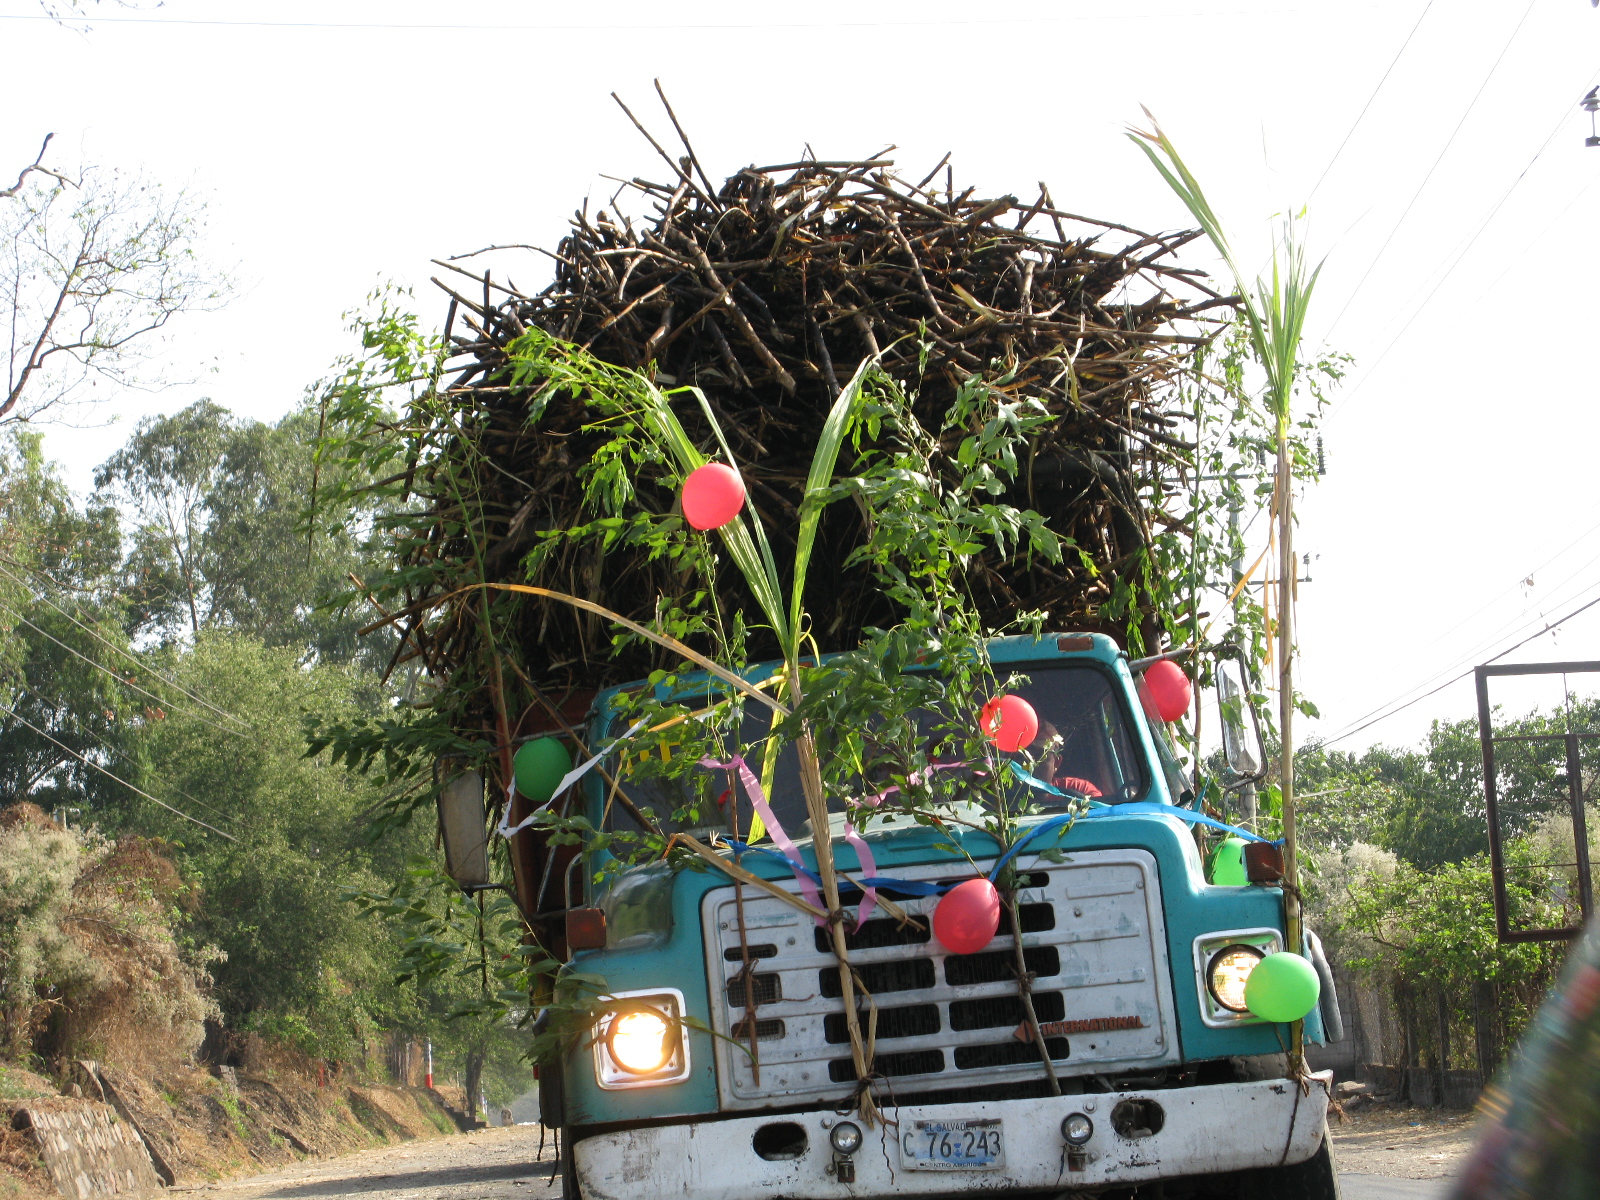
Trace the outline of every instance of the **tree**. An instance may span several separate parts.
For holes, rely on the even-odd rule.
[[[194,252],[204,206],[185,190],[169,191],[141,177],[86,166],[76,179],[42,165],[44,147],[37,159],[0,198],[0,304],[8,321],[8,374],[0,405],[0,421],[25,421],[70,404],[109,399],[111,390],[152,386],[162,380],[153,363],[154,336],[178,313],[215,307],[224,300],[228,281],[200,260]]]
[[[362,566],[351,531],[327,531],[308,541],[299,516],[312,482],[311,442],[317,432],[313,415],[302,409],[271,425],[237,418],[208,398],[173,415],[146,418],[126,445],[95,473],[101,501],[119,507],[132,526],[125,572],[132,630],[164,638],[221,628],[250,632],[271,646],[300,645],[308,655],[343,659],[369,647],[358,647],[353,631],[356,622],[318,607],[327,596],[348,589],[347,575]]]
[[[101,791],[104,779],[80,757],[105,754],[119,743],[129,721],[138,718],[143,697],[114,672],[98,669],[90,662],[126,640],[117,612],[100,601],[105,584],[113,578],[120,548],[115,515],[99,509],[79,511],[53,465],[43,459],[38,434],[16,429],[0,443],[0,509],[7,519],[0,527],[0,760],[0,801],[29,798],[48,808],[57,803],[77,803]]]
[[[291,1036],[309,1053],[346,1058],[358,1042],[359,1031],[396,1003],[390,985],[398,952],[388,939],[375,939],[342,898],[346,886],[371,884],[399,867],[427,836],[420,832],[408,844],[369,845],[362,815],[381,797],[375,785],[304,754],[300,723],[302,711],[337,712],[372,708],[378,700],[370,675],[327,664],[304,668],[297,647],[270,648],[246,634],[207,631],[191,646],[168,646],[162,651],[174,679],[228,711],[245,733],[177,711],[143,729],[137,745],[137,782],[150,794],[171,800],[236,837],[228,842],[135,795],[123,794],[107,823],[183,843],[179,862],[206,897],[194,928],[228,956],[215,969],[217,996],[231,1025]]]
[[[1359,756],[1310,746],[1296,755],[1296,774],[1303,774],[1309,797],[1306,808],[1308,838],[1316,847],[1343,847],[1360,840],[1389,849],[1410,865],[1426,871],[1488,853],[1488,838],[1479,729],[1476,718],[1434,722],[1420,748],[1372,747]],[[1594,729],[1600,722],[1600,698],[1574,698],[1563,711],[1527,713],[1511,719],[1495,711],[1496,734],[1507,738],[1495,750],[1502,836],[1510,840],[1527,836],[1552,821],[1568,821],[1569,793],[1564,742],[1520,740],[1559,737],[1568,729]],[[1580,763],[1587,795],[1593,795],[1600,770],[1600,746],[1580,741]]]

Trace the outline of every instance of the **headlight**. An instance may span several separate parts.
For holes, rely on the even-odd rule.
[[[1093,1133],[1093,1124],[1091,1119],[1083,1113],[1074,1113],[1063,1119],[1060,1129],[1064,1140],[1074,1146],[1081,1146],[1089,1140]]]
[[[831,1145],[836,1152],[843,1155],[853,1154],[862,1145],[862,1131],[854,1122],[842,1121],[833,1127],[829,1135]]]
[[[653,1008],[620,1013],[611,1020],[606,1037],[607,1048],[613,1061],[624,1070],[637,1075],[651,1074],[666,1066],[674,1053],[676,1037],[672,1024]]]
[[[1245,997],[1245,987],[1251,973],[1264,957],[1261,950],[1241,944],[1233,944],[1223,948],[1212,957],[1207,969],[1207,988],[1218,1005],[1232,1012],[1245,1013],[1249,1012]]]
[[[601,1089],[610,1090],[650,1087],[681,1082],[690,1076],[690,1046],[680,1026],[685,1006],[681,991],[659,988],[616,993],[599,998],[608,1010],[597,1020],[593,1043],[597,1082]]]

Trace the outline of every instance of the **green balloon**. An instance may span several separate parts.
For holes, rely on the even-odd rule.
[[[563,743],[554,737],[543,737],[523,744],[517,751],[514,758],[514,776],[517,793],[536,807],[550,800],[559,782],[573,767],[571,755]]]
[[[1245,987],[1245,999],[1248,1010],[1265,1020],[1277,1023],[1287,1023],[1302,1019],[1316,1007],[1320,996],[1320,981],[1314,966],[1299,954],[1280,952],[1266,956],[1249,975]]]
[[[1210,859],[1208,872],[1210,884],[1222,886],[1243,886],[1249,883],[1243,861],[1244,839],[1231,835],[1215,849]]]

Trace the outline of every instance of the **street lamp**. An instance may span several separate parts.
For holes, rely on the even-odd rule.
[[[1594,87],[1588,92],[1581,102],[1581,107],[1591,115],[1591,135],[1585,139],[1586,148],[1600,146],[1600,132],[1596,128],[1596,114],[1600,109],[1600,87]]]

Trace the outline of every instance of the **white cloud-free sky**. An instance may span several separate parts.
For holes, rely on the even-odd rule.
[[[750,162],[866,154],[893,142],[909,171],[952,151],[957,177],[990,193],[1027,193],[1045,179],[1062,207],[1150,229],[1186,226],[1187,216],[1121,131],[1147,105],[1171,132],[1251,263],[1265,261],[1271,217],[1308,204],[1312,253],[1328,256],[1308,335],[1357,359],[1324,427],[1329,473],[1304,502],[1299,547],[1316,556],[1299,594],[1304,687],[1326,715],[1304,732],[1332,737],[1384,706],[1448,679],[1600,594],[1594,346],[1600,158],[1577,102],[1600,78],[1600,13],[1582,0],[1402,0],[1374,5],[1225,0],[1011,3],[984,20],[950,0],[795,7],[750,3],[560,5],[529,2],[170,1],[158,9],[94,9],[87,34],[49,22],[29,0],[0,0],[0,37],[7,69],[0,163],[22,165],[53,129],[58,157],[135,169],[209,197],[208,253],[235,268],[242,289],[223,311],[186,318],[162,349],[174,375],[198,382],[117,400],[105,428],[49,430],[45,445],[80,488],[141,417],[210,396],[239,413],[270,420],[288,410],[347,346],[340,317],[384,279],[414,286],[423,312],[436,311],[429,259],[507,241],[553,246],[582,197],[610,198],[606,175],[648,174],[654,157],[607,96],[614,89],[659,127],[650,80],[660,76],[713,178]],[[1431,720],[1472,714],[1470,678],[1348,738],[1342,746],[1416,741]],[[1510,655],[1509,661],[1600,658],[1600,606]],[[547,261],[530,254],[506,264],[524,291],[548,278]]]

